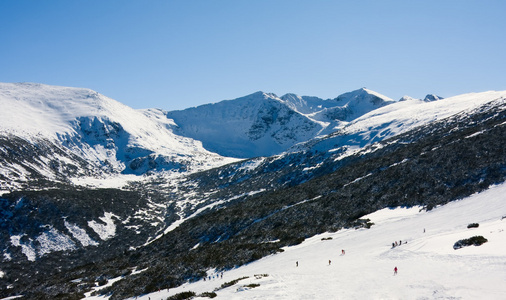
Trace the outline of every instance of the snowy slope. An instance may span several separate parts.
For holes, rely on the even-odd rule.
[[[243,157],[269,156],[281,153],[295,144],[306,141],[316,136],[321,135],[330,124],[347,122],[375,109],[393,103],[389,98],[367,89],[360,89],[342,95],[334,99],[324,100],[316,97],[298,96],[290,93],[278,98],[275,94],[259,92],[233,100],[223,101],[218,103],[204,105],[180,111],[172,111],[167,113],[167,117],[174,120],[177,125],[177,134],[200,140],[206,149],[226,156]]]
[[[456,96],[450,98],[428,101],[429,95],[423,100],[412,99],[407,99],[376,109],[365,114],[346,124],[341,123],[339,126],[334,128],[332,134],[315,139],[304,144],[297,145],[289,151],[298,151],[302,149],[309,149],[326,152],[327,151],[346,150],[343,155],[349,154],[363,147],[408,131],[418,127],[462,113],[470,113],[474,110],[490,102],[497,101],[501,101],[506,102],[506,91],[490,91],[481,93],[473,93]]]
[[[156,111],[145,111],[135,110],[109,98],[87,89],[51,86],[39,84],[25,83],[16,84],[0,83],[0,134],[4,136],[15,136],[34,144],[44,140],[61,145],[75,155],[115,173],[124,173],[143,174],[150,170],[195,171],[224,164],[235,160],[221,157],[204,149],[200,142],[175,135],[170,127],[174,125],[168,118],[158,116]],[[13,168],[16,166],[2,166]]]
[[[223,278],[213,270],[208,270],[209,280],[189,283],[169,291],[165,290],[142,296],[136,299],[164,299],[169,296],[186,291],[192,291],[198,294],[215,291],[218,299],[409,299],[504,299],[505,294],[506,262],[506,203],[503,196],[506,192],[506,184],[501,184],[479,194],[427,211],[416,208],[383,209],[365,217],[376,223],[369,229],[351,229],[315,236],[296,246],[289,247],[283,252],[223,273]],[[456,250],[452,247],[456,241],[477,235],[483,236],[489,241],[481,246],[470,246]],[[221,288],[223,284],[238,279],[242,279],[229,287]],[[392,242],[401,240],[403,244],[392,249]],[[466,228],[469,223],[480,223],[478,228]],[[394,275],[393,268],[398,266],[398,274]],[[86,299],[104,299],[104,297],[89,297]],[[203,296],[193,299],[208,299]],[[345,249],[345,256],[340,252]]]

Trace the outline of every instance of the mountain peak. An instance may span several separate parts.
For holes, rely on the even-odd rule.
[[[261,91],[258,91],[244,97],[242,98],[255,98],[272,99],[279,99],[276,94],[272,93],[269,93]]]
[[[397,101],[399,102],[406,101],[415,100],[416,100],[416,99],[410,96],[404,95],[406,96],[404,96]]]
[[[378,98],[382,100],[383,101],[393,101],[392,99],[377,92],[368,89],[364,87],[353,91],[342,94],[341,95],[337,97],[337,99],[344,100],[360,99],[367,98],[369,99],[374,98]]]
[[[436,101],[438,100],[445,99],[442,97],[438,96],[434,94],[427,94],[425,98],[424,97],[423,101],[428,102]]]
[[[341,95],[334,100],[341,106],[343,106],[353,110],[357,114],[361,115],[371,110],[390,104],[395,102],[390,98],[381,94],[365,88],[361,88]],[[347,119],[351,118],[349,115]]]

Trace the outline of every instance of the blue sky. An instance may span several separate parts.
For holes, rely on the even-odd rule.
[[[134,108],[158,108],[173,110],[239,97],[258,91],[273,92],[280,96],[286,93],[332,98],[349,91],[365,87],[397,100],[404,95],[421,98],[430,92],[446,97],[464,93],[506,89],[506,1],[497,0],[381,1],[263,0],[197,1],[61,0],[0,0],[0,82],[36,82],[54,85],[90,88]]]

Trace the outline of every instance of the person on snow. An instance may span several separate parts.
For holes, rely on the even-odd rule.
[[[329,265],[331,265],[331,260],[329,260]]]
[[[396,275],[398,270],[398,269],[396,266],[394,269],[394,275]]]

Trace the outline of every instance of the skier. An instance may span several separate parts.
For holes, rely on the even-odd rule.
[[[329,260],[329,265],[331,265],[331,260]]]
[[[298,261],[296,261],[296,267],[298,267]]]
[[[346,250],[342,249],[342,255],[345,255],[345,251]]]
[[[394,269],[394,275],[396,275],[398,270],[398,269],[396,266]]]

